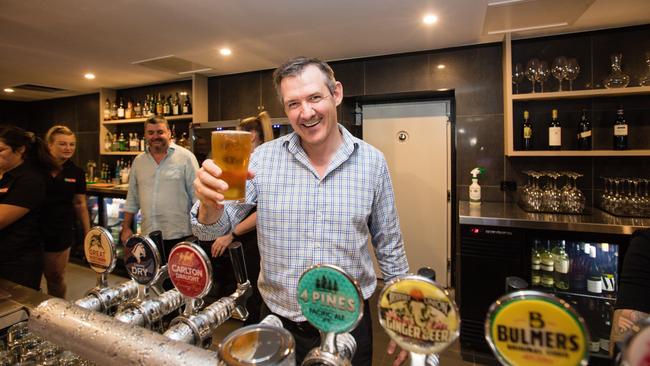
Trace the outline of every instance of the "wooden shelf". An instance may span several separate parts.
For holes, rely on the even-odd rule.
[[[638,86],[633,87],[606,89],[598,89],[580,90],[556,92],[533,93],[519,94],[513,94],[511,97],[513,101],[543,100],[556,99],[572,99],[596,97],[623,96],[650,94],[650,86]]]
[[[99,154],[104,155],[117,155],[134,156],[139,154],[143,152],[141,151],[111,151],[109,152],[103,151]]]
[[[612,157],[621,156],[646,156],[650,155],[650,150],[643,149],[641,150],[568,150],[550,151],[543,150],[521,151],[516,150],[509,153],[507,156],[514,157],[579,157],[583,156],[587,157],[594,156],[608,156]]]
[[[148,118],[149,117],[145,118],[126,119],[116,120],[107,120],[100,122],[105,125],[116,124],[123,124],[140,123],[145,122]],[[192,119],[193,118],[192,114],[186,114],[184,115],[168,116],[164,116],[165,119],[169,121],[188,119]]]

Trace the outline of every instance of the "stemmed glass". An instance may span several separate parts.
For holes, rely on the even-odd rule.
[[[519,93],[518,88],[518,84],[522,82],[524,78],[524,72],[523,67],[521,63],[516,63],[513,70],[512,81],[515,86],[515,93],[517,94]]]
[[[647,70],[645,74],[640,77],[639,84],[641,86],[650,86],[650,51],[646,51],[645,54],[645,62],[647,66]]]
[[[549,64],[545,61],[540,61],[537,72],[536,79],[540,84],[541,86],[541,92],[544,92],[544,83],[548,80],[550,73]]]
[[[542,206],[543,210],[549,212],[559,212],[562,197],[562,193],[557,187],[557,179],[560,175],[554,172],[546,172],[545,175],[551,179],[544,191]]]
[[[533,58],[528,61],[528,62],[526,66],[525,75],[528,80],[531,81],[532,85],[532,93],[535,93],[535,82],[537,78],[537,76],[539,65],[539,61],[537,58]]]
[[[566,68],[567,66],[567,60],[564,56],[556,57],[552,65],[551,72],[552,74],[558,81],[559,86],[558,91],[563,91],[562,86],[562,81],[566,78],[567,72]]]
[[[569,85],[571,91],[572,89],[572,83],[578,76],[580,71],[580,67],[576,59],[574,58],[569,58],[567,61],[566,70],[566,74],[565,78],[569,81]]]

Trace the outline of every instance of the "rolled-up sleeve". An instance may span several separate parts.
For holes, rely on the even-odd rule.
[[[128,189],[127,196],[124,206],[124,211],[130,213],[137,213],[139,209],[138,185],[137,180],[137,162],[135,159],[130,173]]]

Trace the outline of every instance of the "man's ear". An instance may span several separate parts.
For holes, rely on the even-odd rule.
[[[333,95],[334,99],[336,104],[334,105],[338,106],[341,104],[343,96],[343,88],[342,84],[338,81],[336,81],[335,84],[335,89]]]

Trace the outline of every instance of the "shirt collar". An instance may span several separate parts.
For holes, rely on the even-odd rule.
[[[167,152],[167,155],[170,155],[176,150],[177,146],[176,144],[170,141]],[[148,146],[145,152],[145,153],[151,155],[149,148]]]
[[[358,146],[358,142],[354,141],[354,137],[352,135],[343,125],[339,124],[338,125],[339,130],[342,134],[343,143],[342,144],[337,151],[336,155],[343,153],[348,158]],[[286,147],[291,154],[295,155],[301,152],[305,154],[304,149],[302,148],[299,135],[295,132],[285,136],[282,145]]]

